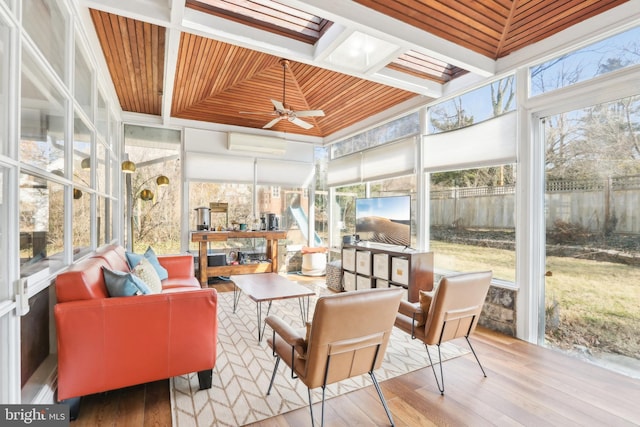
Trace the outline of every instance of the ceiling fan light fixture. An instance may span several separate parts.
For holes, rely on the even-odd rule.
[[[312,124],[300,119],[299,117],[314,117],[325,116],[324,111],[320,110],[310,110],[294,111],[286,106],[286,70],[289,66],[289,60],[283,58],[279,61],[282,66],[283,70],[282,101],[271,99],[271,101],[274,107],[272,112],[268,113],[262,112],[239,112],[242,114],[250,114],[275,115],[276,117],[264,125],[262,129],[268,129],[276,125],[281,119],[285,118],[290,122],[305,129],[309,129],[313,127],[313,124]]]

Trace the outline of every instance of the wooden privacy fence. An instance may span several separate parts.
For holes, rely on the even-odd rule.
[[[606,231],[628,234],[640,234],[640,174],[599,180],[550,181],[546,182],[545,203],[546,227],[551,229],[556,221],[576,224],[591,232]],[[456,226],[468,228],[511,229],[515,228],[515,212],[516,194],[514,185],[464,188],[453,188],[431,192],[431,223],[435,226]]]

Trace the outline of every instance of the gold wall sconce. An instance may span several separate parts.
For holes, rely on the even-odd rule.
[[[155,196],[152,190],[146,188],[142,190],[141,190],[139,194],[140,199],[144,201],[148,201],[152,200]],[[169,185],[169,178],[163,175],[159,175],[156,179],[156,183],[158,187],[167,186]]]
[[[131,174],[136,172],[136,166],[134,162],[127,160],[122,162],[121,167],[123,173],[127,173]]]
[[[149,201],[153,199],[154,198],[154,194],[151,190],[147,189],[143,189],[140,193],[139,198],[144,201]]]
[[[156,184],[159,186],[165,186],[169,185],[169,178],[163,175],[159,175],[156,179]]]

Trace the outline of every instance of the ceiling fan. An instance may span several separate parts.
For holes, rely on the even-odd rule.
[[[267,129],[272,127],[281,120],[285,119],[305,129],[309,129],[313,127],[313,124],[312,124],[300,119],[300,117],[316,117],[325,115],[322,110],[311,110],[295,111],[285,106],[286,96],[285,88],[286,78],[286,70],[289,65],[289,61],[286,59],[281,59],[280,62],[283,68],[283,90],[282,101],[270,99],[275,109],[271,112],[245,112],[241,111],[240,114],[254,114],[276,116],[275,118],[262,127]]]

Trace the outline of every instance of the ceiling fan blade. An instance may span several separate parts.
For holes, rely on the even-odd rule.
[[[282,102],[275,100],[272,99],[271,101],[275,108],[277,112],[285,112],[285,108]]]
[[[325,116],[325,114],[323,110],[305,110],[301,111],[295,111],[296,116],[301,117],[308,117]]]
[[[266,128],[270,128],[273,126],[282,119],[282,116],[280,116],[270,121],[270,122],[263,126],[263,128],[268,129]]]
[[[296,117],[292,118],[289,118],[289,121],[305,129],[309,129],[313,127],[313,125],[300,119]]]

